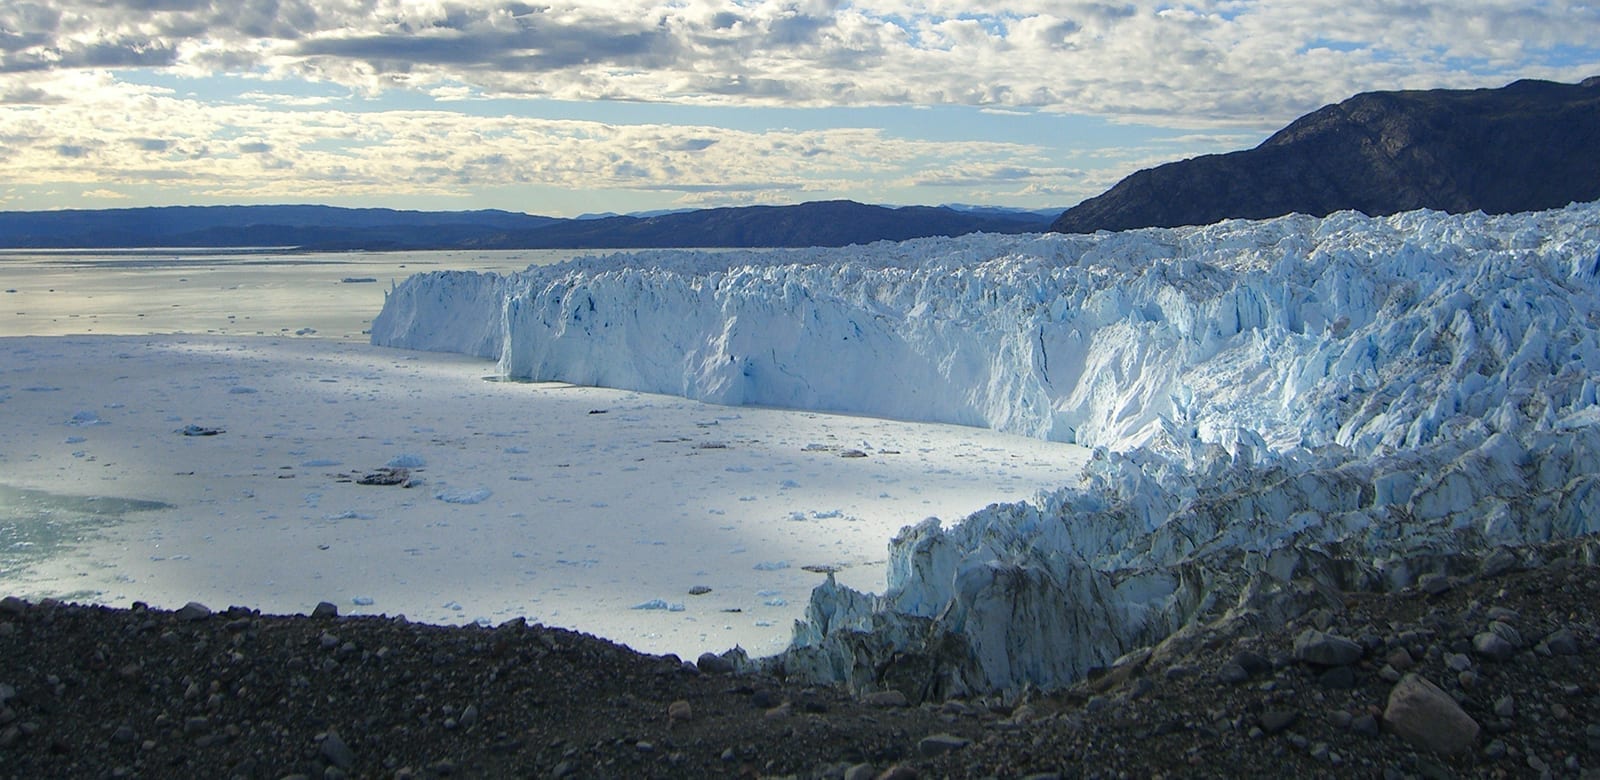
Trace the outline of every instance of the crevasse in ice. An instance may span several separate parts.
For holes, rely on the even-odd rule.
[[[866,688],[892,684],[920,695],[1066,684],[1127,651],[1157,642],[1197,620],[1280,618],[1317,601],[1319,589],[1398,586],[1488,548],[1593,533],[1600,525],[1600,406],[1600,203],[1502,217],[1417,212],[1376,219],[1353,213],[1090,235],[972,236],[832,249],[653,253],[583,259],[508,276],[450,273],[413,276],[392,292],[373,328],[374,343],[498,357],[507,375],[675,394],[719,403],[748,403],[968,424],[1099,448],[1084,483],[1023,504],[993,506],[952,525],[929,521],[906,529],[890,543],[890,573],[883,596],[853,593],[830,581],[818,589],[787,653],[769,661],[794,674]]]

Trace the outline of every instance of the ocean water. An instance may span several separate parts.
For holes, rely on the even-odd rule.
[[[576,256],[610,253],[585,250],[550,250],[304,253],[249,249],[228,250],[142,249],[138,250],[0,250],[0,337],[31,335],[202,333],[225,335],[287,335],[365,341],[371,320],[381,309],[387,290],[414,272],[445,270],[520,271],[531,265],[550,265]]]

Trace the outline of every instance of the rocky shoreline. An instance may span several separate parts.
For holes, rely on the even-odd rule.
[[[1424,577],[1416,586],[1394,594],[1347,593],[1280,626],[1252,625],[1248,619],[1186,630],[1066,690],[919,703],[893,688],[859,697],[762,673],[730,673],[720,658],[649,657],[588,635],[515,621],[492,628],[429,626],[398,618],[338,617],[327,607],[305,616],[269,616],[241,607],[215,612],[195,604],[172,613],[136,605],[128,609],[6,598],[0,606],[0,774],[9,777],[905,777],[1188,777],[1193,776],[1600,777],[1600,574],[1588,539],[1529,550],[1516,565],[1455,577]]]

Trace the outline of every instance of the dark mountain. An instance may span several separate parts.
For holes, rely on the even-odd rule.
[[[418,248],[443,244],[490,232],[529,229],[561,220],[495,210],[452,212],[424,212],[369,208],[357,209],[304,205],[279,206],[187,206],[29,212],[0,212],[0,246],[15,248],[102,248],[291,246],[331,249],[381,249]]]
[[[789,206],[759,206],[710,209],[648,217],[625,216],[566,222],[536,229],[485,237],[473,246],[492,248],[782,247],[837,246],[932,236],[954,236],[977,232],[1020,233],[1042,231],[1048,226],[1048,219],[1019,213],[971,214],[941,207],[914,206],[894,208],[843,201],[822,201]]]
[[[646,216],[616,216],[594,219],[562,219],[500,211],[430,212],[302,206],[161,207],[80,211],[0,212],[0,248],[294,247],[307,250],[340,250],[699,247],[833,246],[936,235],[958,235],[980,231],[1013,233],[1043,231],[1050,219],[1022,212],[969,213],[946,208],[916,207],[892,208],[839,201],[795,205],[713,209]]]
[[[1559,207],[1600,198],[1600,76],[1575,85],[1525,80],[1498,89],[1366,92],[1298,119],[1251,150],[1199,157],[1137,172],[1104,193],[1066,211],[1050,227],[1059,233],[1212,223],[1226,218],[1268,218],[1296,212],[1320,216],[1349,208],[1375,216],[1422,208],[1459,212],[1509,213]]]

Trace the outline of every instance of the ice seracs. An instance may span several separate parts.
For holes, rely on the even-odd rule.
[[[817,589],[790,651],[776,660],[792,673],[864,687],[883,686],[884,664],[898,664],[906,686],[931,694],[1063,683],[1196,621],[1249,613],[1278,619],[1318,599],[1319,587],[1398,587],[1474,552],[1597,531],[1600,470],[1600,204],[1583,204],[1548,212],[1494,217],[1417,212],[1376,219],[1353,213],[1094,235],[976,236],[832,249],[713,253],[665,252],[580,260],[509,276],[442,274],[416,276],[395,288],[373,328],[374,343],[497,356],[508,375],[676,394],[719,403],[772,405],[966,424],[1100,448],[1086,487],[1058,491],[1029,504],[997,505],[949,526],[932,520],[906,529],[890,544],[891,571],[882,596],[855,593],[830,582]]]

